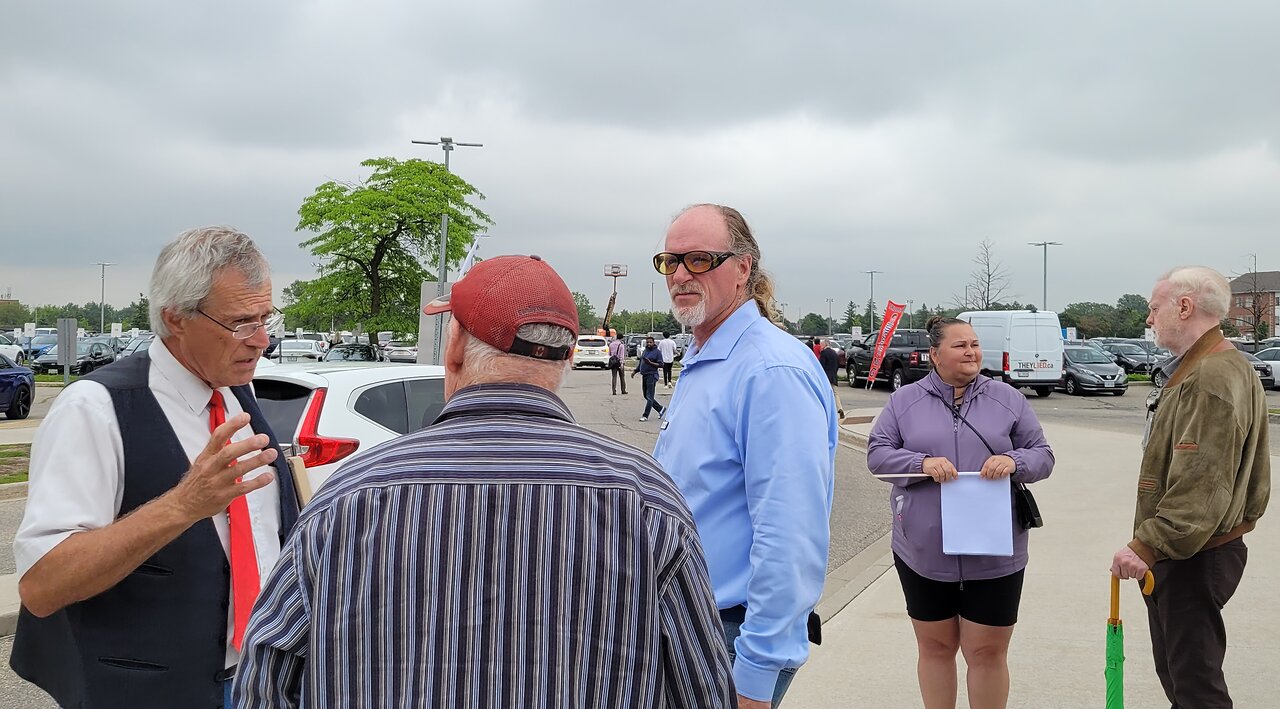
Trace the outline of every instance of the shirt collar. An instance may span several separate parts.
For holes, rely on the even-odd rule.
[[[550,391],[533,385],[513,383],[494,383],[473,385],[457,391],[448,401],[437,418],[436,423],[452,416],[499,412],[506,414],[526,414],[560,419],[570,423],[576,423],[569,409],[560,398]]]
[[[727,359],[743,334],[759,320],[763,319],[754,300],[749,298],[734,311],[710,336],[705,343],[700,343],[695,340],[696,350],[684,358],[682,365],[686,367],[696,362]]]
[[[194,414],[202,414],[209,406],[213,390],[202,380],[178,361],[168,349],[162,340],[157,337],[148,350],[148,354],[156,371],[165,378],[173,389]]]

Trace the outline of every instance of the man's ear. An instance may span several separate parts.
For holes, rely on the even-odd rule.
[[[175,314],[168,308],[164,308],[161,313],[162,319],[171,335],[176,336],[183,336],[189,322],[188,318],[181,317]]]
[[[448,371],[455,373],[461,371],[465,358],[465,338],[470,336],[464,333],[456,318],[451,318],[449,326],[448,339],[442,363]]]

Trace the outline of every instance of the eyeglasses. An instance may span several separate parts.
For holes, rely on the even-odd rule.
[[[210,316],[201,309],[195,311],[231,333],[233,338],[237,340],[246,340],[257,334],[260,329],[266,328],[269,333],[278,329],[283,324],[284,314],[274,307],[273,312],[262,322],[251,322],[243,323],[234,327],[229,326]]]
[[[733,252],[717,252],[701,250],[682,253],[663,252],[656,254],[653,258],[653,263],[656,270],[663,275],[673,275],[682,263],[690,274],[700,274],[708,272],[716,268],[732,257],[738,255]]]

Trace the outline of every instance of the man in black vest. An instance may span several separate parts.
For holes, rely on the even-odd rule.
[[[187,231],[163,249],[152,274],[149,317],[158,339],[147,352],[118,361],[69,386],[56,401],[35,436],[25,517],[14,541],[22,606],[10,662],[16,673],[47,691],[63,707],[220,707],[226,704],[244,627],[262,580],[274,565],[284,536],[297,518],[297,500],[287,467],[249,386],[275,320],[269,266],[248,236],[225,227]]]

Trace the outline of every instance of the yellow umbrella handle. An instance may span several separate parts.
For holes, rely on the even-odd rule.
[[[1119,613],[1120,579],[1113,575],[1111,578],[1111,599],[1109,623],[1112,625],[1120,625]],[[1149,596],[1153,592],[1155,582],[1153,574],[1149,570],[1144,574],[1142,589],[1143,594]]]

